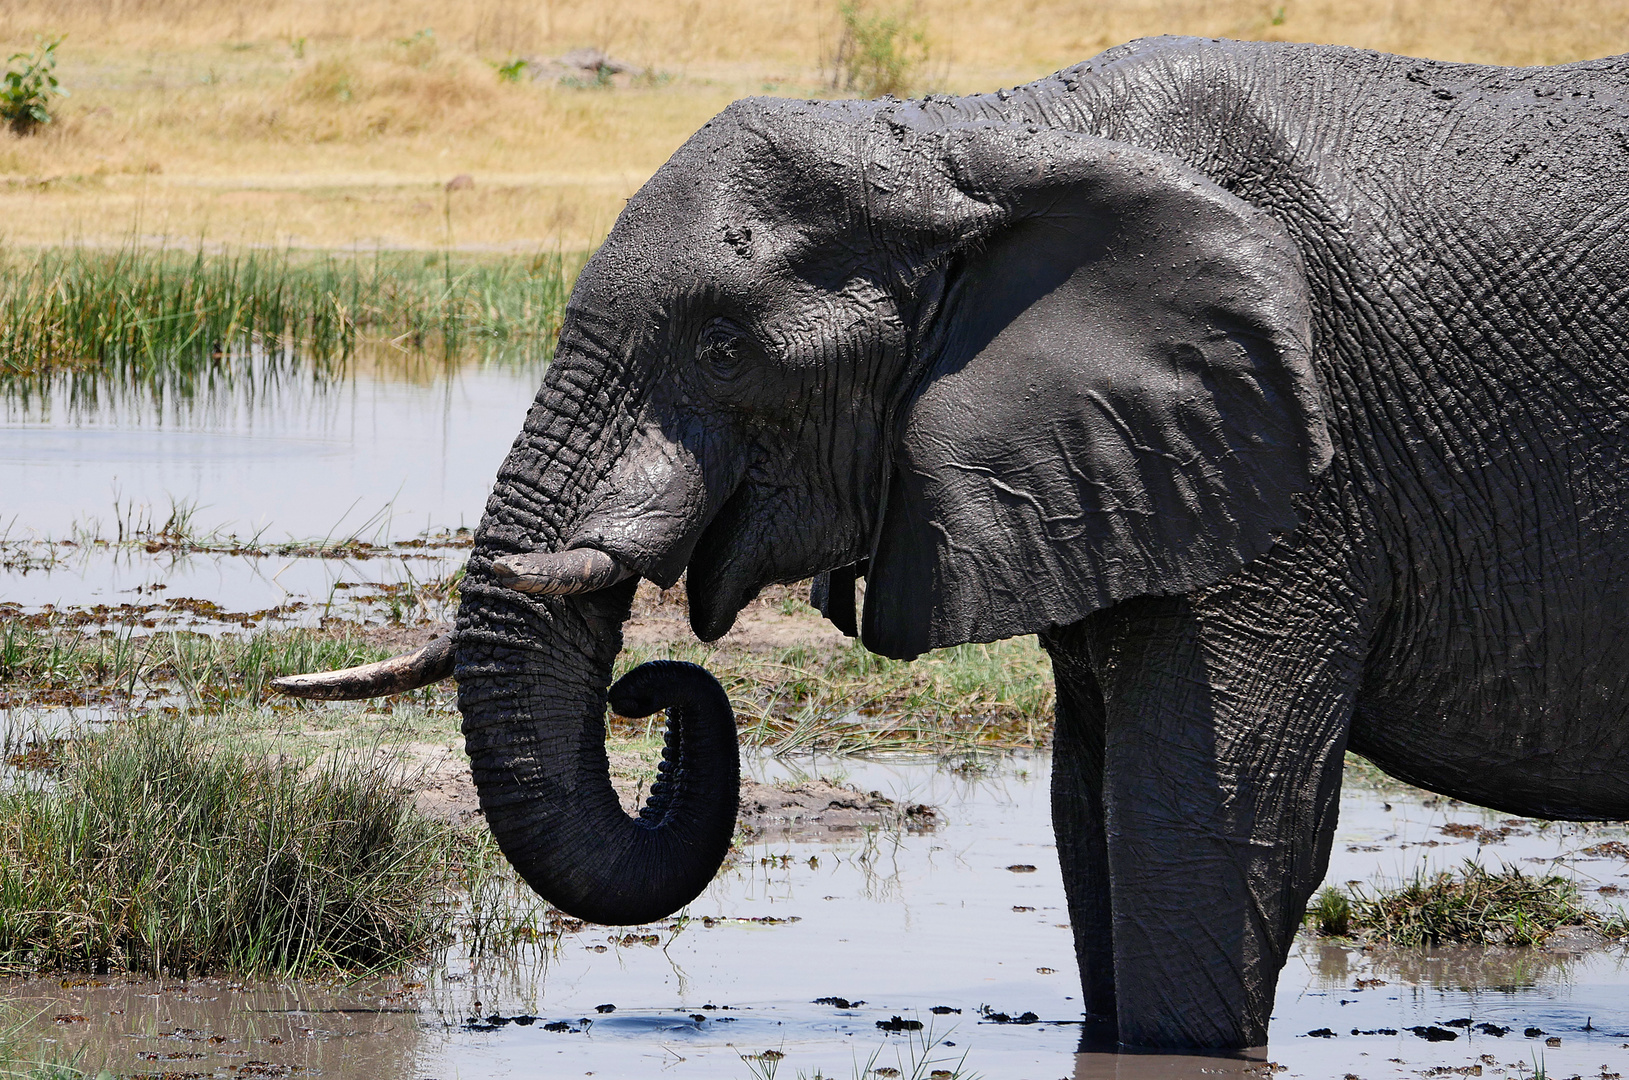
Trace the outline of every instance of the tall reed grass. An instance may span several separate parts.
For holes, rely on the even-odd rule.
[[[128,245],[120,249],[62,248],[0,251],[0,380],[15,381],[64,371],[92,371],[136,384],[209,374],[238,361],[251,350],[269,363],[330,369],[368,342],[386,343],[406,352],[432,351],[451,356],[473,347],[488,355],[542,357],[550,351],[581,256],[543,253],[529,259],[488,259],[406,252],[343,253],[261,249],[185,252]]]
[[[210,740],[196,724],[147,716],[65,745],[63,766],[52,782],[0,787],[0,967],[129,970],[186,975],[218,970],[288,974],[386,969],[411,962],[450,940],[456,915],[458,833],[417,813],[382,757],[334,758],[308,771],[226,740]]]

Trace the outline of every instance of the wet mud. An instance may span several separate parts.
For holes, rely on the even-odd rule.
[[[830,842],[876,830],[930,831],[938,826],[942,817],[936,808],[919,802],[901,802],[877,790],[862,791],[817,775],[789,775],[771,784],[748,777],[742,777],[737,824],[739,834],[748,841],[776,840]],[[400,749],[405,759],[402,770],[405,785],[415,791],[415,805],[427,815],[462,824],[474,823],[481,815],[468,759],[457,747],[415,742]],[[652,764],[626,751],[609,749],[613,786],[625,812],[634,815],[643,803]]]

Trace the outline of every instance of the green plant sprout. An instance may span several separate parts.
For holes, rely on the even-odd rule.
[[[57,62],[56,49],[64,38],[60,37],[52,39],[36,38],[38,49],[34,53],[16,52],[7,59],[8,67],[0,84],[0,116],[18,136],[32,134],[37,128],[54,122],[49,108],[52,98],[69,96],[68,91],[62,88],[54,73]],[[11,67],[19,61],[21,68]]]
[[[901,95],[909,90],[920,68],[926,63],[928,52],[925,29],[913,10],[898,14],[875,13],[858,0],[845,0],[838,8],[843,26],[834,61],[832,89],[858,90],[866,96]]]

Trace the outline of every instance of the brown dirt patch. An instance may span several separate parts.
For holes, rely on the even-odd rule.
[[[808,604],[809,584],[805,583],[770,586],[740,612],[731,630],[714,644],[717,648],[754,652],[763,652],[800,646],[841,647],[848,639]],[[626,645],[654,645],[672,641],[694,642],[695,636],[690,627],[684,580],[665,592],[648,582],[642,582],[636,595],[631,618],[623,629]]]

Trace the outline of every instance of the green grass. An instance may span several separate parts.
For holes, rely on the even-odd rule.
[[[1049,738],[1053,697],[1050,663],[1033,638],[941,650],[909,663],[878,657],[857,646],[802,646],[765,653],[717,649],[695,642],[628,648],[618,660],[617,675],[648,659],[684,659],[707,666],[720,679],[736,707],[744,744],[776,753],[813,749],[851,753],[896,749],[951,750],[1039,746]],[[142,637],[87,634],[61,621],[34,616],[0,618],[0,703],[47,705],[135,703],[159,693],[178,706],[215,711],[266,706],[295,707],[266,688],[276,675],[352,666],[385,658],[388,652],[359,635],[297,629],[214,636],[185,631],[159,632]],[[442,701],[443,690],[428,687],[414,698],[422,704]],[[648,724],[612,726],[620,735],[642,734]]]
[[[183,975],[219,970],[285,974],[386,970],[422,957],[452,937],[462,861],[460,833],[417,814],[384,756],[339,755],[308,769],[187,721],[145,716],[66,744],[52,782],[0,788],[0,966],[13,969],[126,970]]]
[[[68,705],[132,702],[145,693],[165,693],[183,706],[218,709],[230,704],[258,705],[267,698],[269,679],[280,675],[353,666],[386,658],[390,653],[353,633],[337,635],[307,630],[276,630],[247,635],[208,635],[185,631],[160,632],[141,637],[113,632],[92,635],[43,617],[0,618],[0,707],[25,704]]]
[[[1412,948],[1446,945],[1538,946],[1563,927],[1584,927],[1614,938],[1629,933],[1629,923],[1620,911],[1607,915],[1585,905],[1575,883],[1558,875],[1528,875],[1508,865],[1496,873],[1468,860],[1457,873],[1420,874],[1399,888],[1381,890],[1371,896],[1356,886],[1349,894],[1332,887],[1323,890],[1307,915],[1325,933],[1344,936],[1347,931],[1338,929],[1340,906],[1347,906],[1349,931],[1367,943]]]
[[[1306,914],[1307,920],[1312,923],[1319,933],[1326,936],[1347,937],[1351,930],[1352,910],[1351,899],[1337,887],[1326,887],[1318,893]]]
[[[985,645],[969,645],[937,651],[910,663],[882,658],[853,643],[841,647],[801,646],[760,653],[681,643],[629,648],[618,658],[617,675],[649,659],[681,659],[704,665],[721,681],[736,708],[743,744],[775,753],[813,749],[841,753],[911,750],[938,751],[1039,746],[1049,737],[1054,694],[1049,660],[1032,637]]]
[[[16,384],[62,372],[89,372],[128,385],[159,385],[187,396],[213,380],[267,377],[295,367],[329,375],[366,343],[387,343],[406,353],[458,354],[474,346],[489,355],[530,359],[548,355],[559,327],[567,294],[583,257],[543,253],[528,259],[397,252],[345,253],[258,249],[177,251],[130,245],[118,250],[67,248],[0,250],[0,379]]]
[[[68,1055],[66,1061],[60,1048],[46,1045],[30,1033],[31,1026],[38,1017],[14,1005],[0,1006],[0,1080],[77,1080],[92,1075],[75,1065],[82,1063],[80,1054]]]

